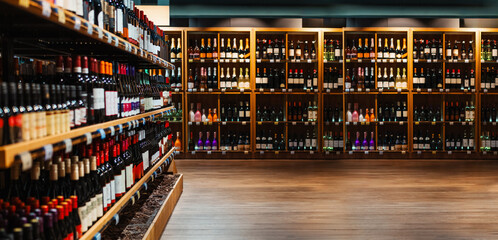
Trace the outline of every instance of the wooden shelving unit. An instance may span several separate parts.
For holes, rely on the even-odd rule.
[[[135,198],[136,193],[142,189],[146,183],[150,180],[151,176],[156,175],[156,170],[164,164],[167,166],[167,169],[163,171],[169,171],[170,166],[173,160],[169,157],[174,154],[174,149],[171,149],[168,153],[163,156],[155,165],[151,167],[145,175],[129,190],[89,229],[89,230],[80,238],[84,240],[86,239],[90,240],[95,238],[99,239],[99,234],[113,219],[128,203],[133,202],[132,198]],[[173,198],[168,198],[167,201],[174,202],[178,201],[179,195],[175,194]],[[180,191],[183,187],[183,176],[181,176],[179,181],[181,181],[181,185],[176,185]],[[171,169],[171,171],[176,173],[176,169]],[[172,212],[167,213],[168,218]]]
[[[180,158],[224,158],[228,157],[255,158],[307,158],[311,159],[348,158],[464,158],[470,156],[478,158],[489,158],[498,153],[479,151],[480,137],[483,128],[480,117],[480,109],[484,101],[493,101],[498,92],[480,90],[481,66],[498,64],[494,61],[481,61],[481,38],[498,39],[498,29],[413,28],[334,28],[330,29],[268,28],[188,28],[183,30],[185,38],[183,42],[183,59],[188,59],[187,50],[189,33],[201,34],[205,32],[216,35],[219,42],[219,32],[240,32],[250,36],[250,69],[251,89],[243,92],[228,91],[224,92],[214,90],[201,92],[187,91],[186,86],[188,74],[188,67],[194,64],[201,66],[211,61],[206,60],[198,63],[184,61],[183,87],[182,91],[185,95],[183,147],[187,146],[189,134],[188,120],[189,99],[195,98],[201,100],[211,98],[216,99],[219,110],[220,96],[224,94],[249,94],[251,111],[251,151],[231,154],[223,151],[186,151]],[[377,113],[377,101],[382,99],[401,98],[408,103],[408,120],[402,124],[408,140],[408,150],[391,152],[374,150],[367,153],[363,151],[350,153],[344,149],[339,152],[324,152],[322,136],[330,130],[343,133],[344,144],[346,140],[348,126],[344,121],[349,98],[358,99],[371,98]],[[290,36],[302,34],[315,36],[318,59],[312,62],[318,70],[319,90],[309,92],[274,89],[256,89],[255,84],[256,69],[260,66],[284,66],[286,74],[291,63],[287,60],[260,60],[255,58],[256,40],[265,34],[285,39],[287,45]],[[294,126],[289,122],[267,123],[254,121],[259,98],[273,98],[282,99],[273,104],[280,104],[287,109],[288,100],[300,96],[316,97],[320,116],[316,122],[318,147],[311,155],[309,151],[302,152],[280,151],[260,151],[255,149],[255,136],[259,128],[270,124],[273,128],[284,127],[286,142],[288,138],[288,128]],[[360,65],[372,65],[375,70],[375,77],[377,85],[378,67],[394,65],[394,67],[406,68],[408,89],[399,92],[373,89],[352,92],[327,90],[323,88],[324,69],[331,66],[342,70],[344,76],[347,66],[357,66]],[[375,39],[375,50],[377,50],[378,37],[406,38],[408,57],[399,61],[386,61],[375,58],[374,60],[348,61],[345,57],[329,62],[323,60],[324,40],[330,38],[339,40],[343,51],[347,45],[348,36],[354,37],[358,35],[367,35]],[[421,89],[413,88],[413,68],[419,66],[437,66],[443,70],[443,82],[446,69],[452,69],[457,67],[475,70],[476,86],[474,91],[465,91],[449,89]],[[414,106],[427,97],[438,98],[444,120],[444,105],[448,100],[473,99],[476,117],[474,123],[440,122],[418,122],[413,120]],[[471,129],[474,138],[475,149],[471,151],[417,151],[413,150],[413,137],[419,126],[427,126],[439,127],[443,143],[447,132],[451,134],[457,126]],[[422,38],[432,40],[436,35],[441,37],[445,54],[446,48],[446,40],[473,40],[474,59],[457,61],[443,59],[438,61],[413,60],[413,40]],[[342,108],[342,122],[326,123],[323,110],[330,105],[335,106],[337,102]],[[394,124],[384,123],[370,123],[369,128],[375,129],[375,142],[378,143],[378,131]],[[219,67],[220,61],[212,60],[212,64]],[[213,126],[224,126],[219,123],[213,123]],[[490,122],[487,127],[494,126]]]

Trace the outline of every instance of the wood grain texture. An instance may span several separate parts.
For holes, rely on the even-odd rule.
[[[429,160],[407,161],[399,160],[341,160],[335,161],[235,160],[177,160],[177,167],[184,175],[184,192],[165,230],[161,239],[363,239],[498,239],[498,162],[488,161],[433,161]]]

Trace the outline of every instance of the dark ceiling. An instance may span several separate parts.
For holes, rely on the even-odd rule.
[[[221,18],[246,17],[269,18],[360,18],[383,17],[417,17],[428,18],[441,17],[464,18],[480,17],[481,18],[491,18],[498,17],[498,0],[303,0],[233,0],[229,1],[225,0],[170,0],[171,12],[171,18]],[[143,4],[156,2],[159,0],[142,0]]]

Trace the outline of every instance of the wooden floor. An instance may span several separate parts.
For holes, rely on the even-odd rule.
[[[311,161],[255,160],[177,160],[178,171],[184,174],[184,192],[163,234],[162,239],[315,239],[456,239],[498,239],[498,161],[483,161],[375,160]]]

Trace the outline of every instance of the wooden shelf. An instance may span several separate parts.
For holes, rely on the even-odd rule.
[[[3,146],[0,147],[0,169],[9,168],[13,163],[16,156],[17,155],[23,152],[27,152],[41,148],[46,145],[52,144],[64,141],[66,139],[71,139],[77,137],[83,136],[87,133],[92,133],[100,129],[107,129],[111,127],[115,127],[121,124],[125,124],[132,121],[152,118],[152,116],[158,115],[171,110],[174,107],[168,107],[133,116],[119,119],[98,124],[91,125],[86,127],[78,128],[70,131],[66,133],[50,136],[34,140],[17,143]]]
[[[135,193],[140,190],[140,189],[146,181],[148,181],[151,176],[174,152],[174,147],[154,165],[148,171],[140,180],[133,185],[131,189],[126,192],[98,221],[83,235],[81,239],[86,240],[90,240],[94,238],[108,223],[112,221],[113,217],[124,207]]]
[[[89,22],[75,14],[58,6],[52,4],[47,1],[35,1],[27,0],[28,6],[21,6],[19,0],[0,0],[0,7],[4,8],[2,13],[6,19],[15,19],[15,21],[5,21],[0,24],[4,29],[12,29],[9,32],[10,36],[16,38],[21,50],[15,54],[21,56],[28,56],[36,58],[41,58],[46,55],[53,56],[53,54],[88,54],[93,52],[93,55],[103,59],[110,59],[122,62],[131,62],[142,68],[164,68],[175,69],[174,65],[159,57]]]

